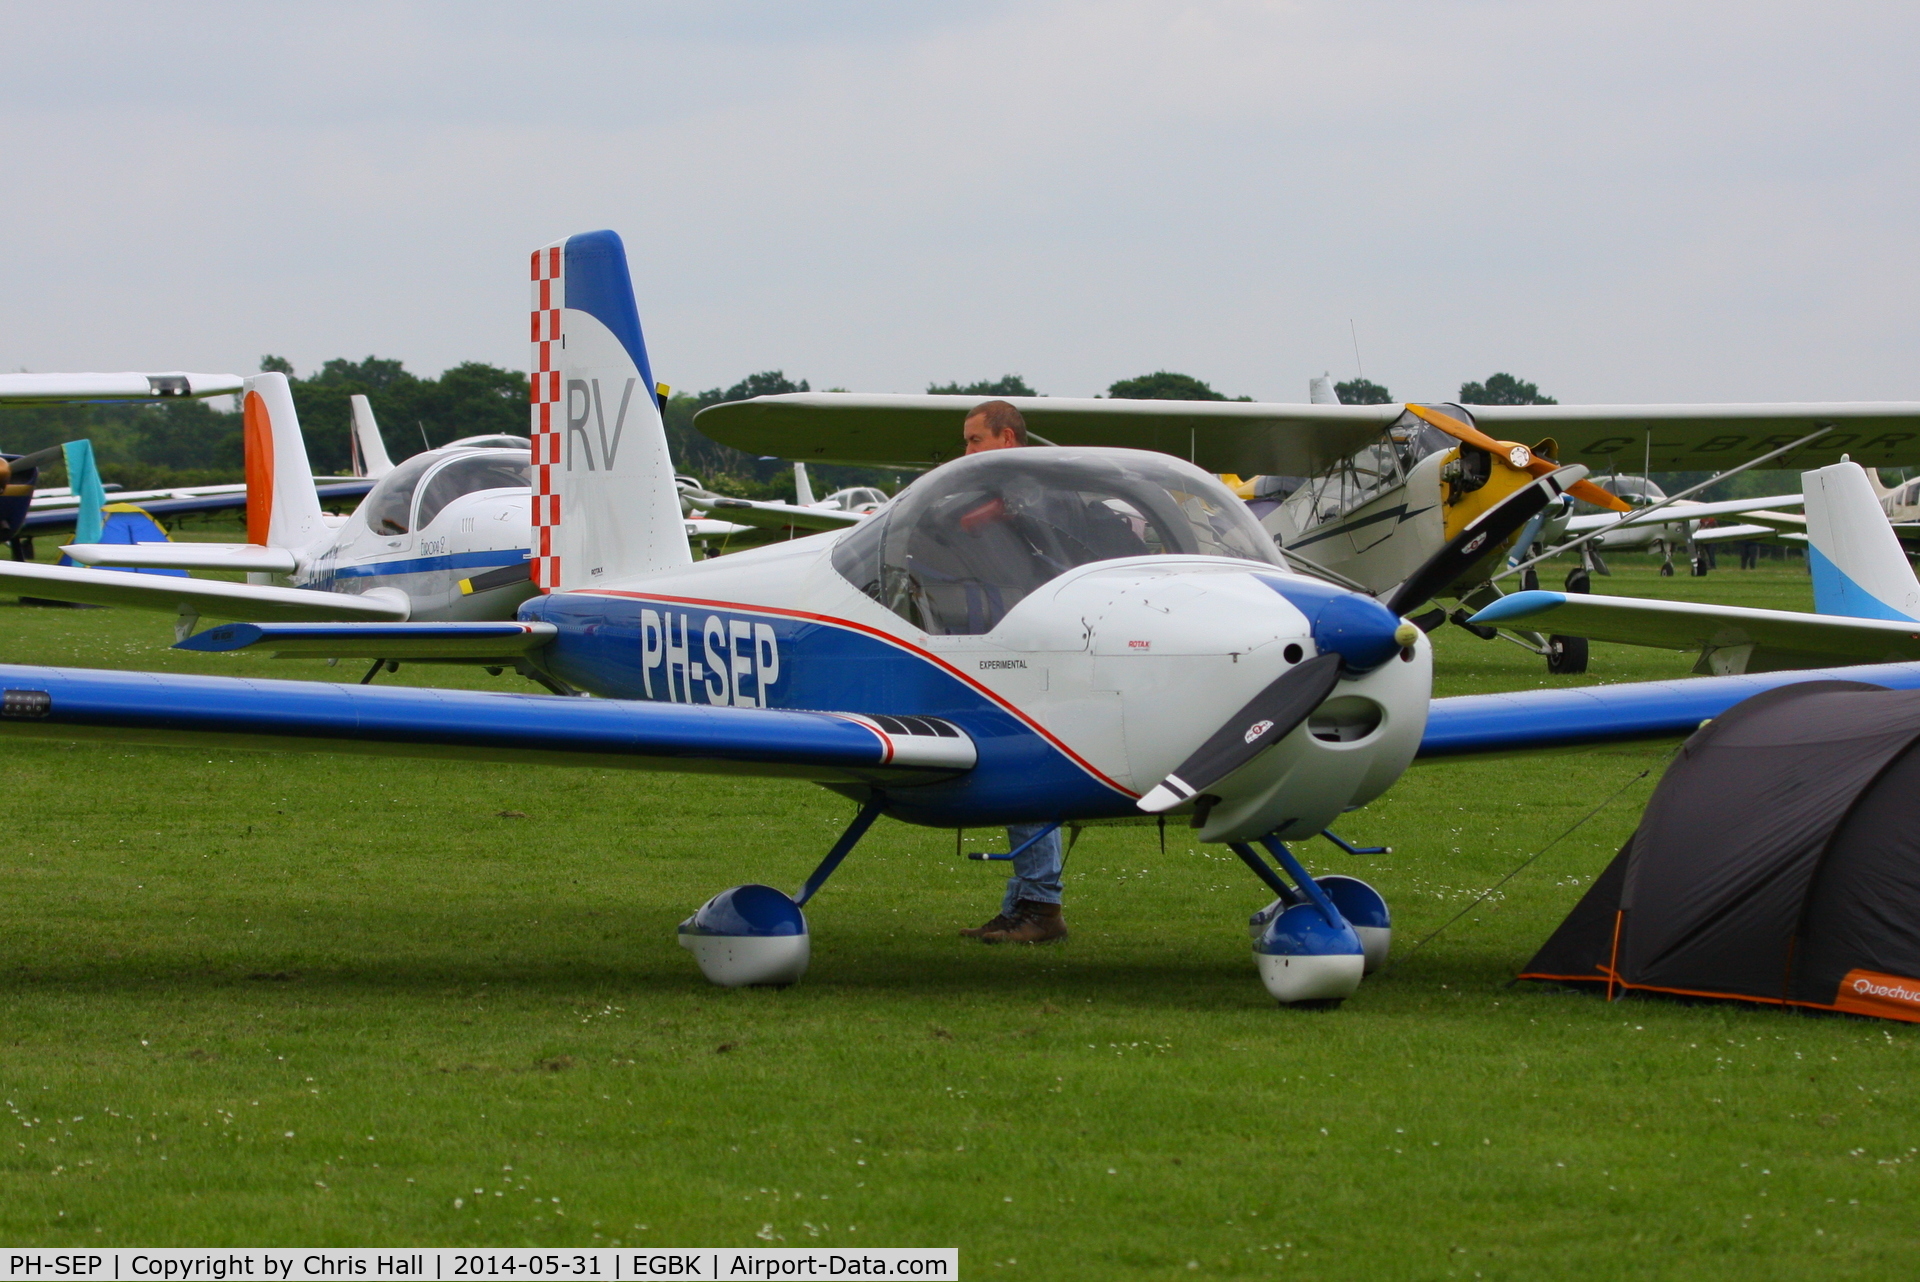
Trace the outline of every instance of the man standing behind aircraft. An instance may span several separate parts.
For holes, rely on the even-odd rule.
[[[1000,912],[981,927],[962,930],[961,934],[988,943],[1049,943],[1068,937],[1062,914],[1062,879],[1064,858],[1059,831],[1056,827],[1021,851],[1013,861],[1014,875],[1009,879]],[[1022,415],[1011,403],[993,399],[972,409],[962,425],[966,454],[1028,445],[1028,434]],[[1040,824],[1017,824],[1008,826],[1009,848],[1015,850],[1048,826]]]

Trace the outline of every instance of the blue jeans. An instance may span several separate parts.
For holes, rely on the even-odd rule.
[[[1002,914],[1011,915],[1017,901],[1024,899],[1041,903],[1058,904],[1062,902],[1063,848],[1059,828],[1035,842],[1013,860],[1014,875],[1009,879],[1001,910]],[[1042,824],[1017,824],[1008,826],[1009,849],[1013,849],[1048,825]]]

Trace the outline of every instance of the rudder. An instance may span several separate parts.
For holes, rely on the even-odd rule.
[[[533,578],[547,592],[598,586],[654,570],[690,564],[692,559],[623,245],[616,232],[600,231],[569,237],[532,253],[532,373],[530,389],[534,471]]]
[[[1803,474],[1803,488],[1816,612],[1828,615],[1902,621],[1920,620],[1920,585],[1864,470],[1857,464],[1845,461]]]
[[[287,378],[283,373],[269,372],[243,380],[243,438],[247,492],[247,533],[249,543],[282,548],[304,548],[327,531]]]

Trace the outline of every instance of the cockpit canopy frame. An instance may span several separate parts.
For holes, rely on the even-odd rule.
[[[1167,455],[1123,449],[1036,447],[982,452],[949,462],[919,478],[873,518],[843,535],[831,555],[835,569],[863,592],[929,634],[976,635],[990,632],[1020,600],[1058,576],[1087,563],[1150,555],[1212,555],[1284,567],[1285,561],[1248,510],[1217,478]]]

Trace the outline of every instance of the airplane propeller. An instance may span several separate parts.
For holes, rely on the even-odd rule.
[[[1415,404],[1407,404],[1406,410],[1436,429],[1507,461],[1513,466],[1527,471],[1536,477],[1545,477],[1560,467],[1553,461],[1537,457],[1525,446],[1499,442],[1486,433],[1438,410]],[[1566,488],[1575,497],[1607,509],[1624,512],[1633,511],[1631,504],[1584,479]]]
[[[35,470],[39,466],[60,456],[64,447],[57,445],[33,453],[9,460],[0,457],[0,486],[8,483],[15,474]]]
[[[1402,615],[1440,592],[1462,576],[1493,547],[1513,535],[1562,494],[1587,484],[1582,478],[1564,486],[1558,478],[1571,471],[1584,478],[1585,470],[1580,464],[1564,468],[1555,468],[1477,517],[1382,601],[1395,615]]]
[[[1339,681],[1342,655],[1328,651],[1289,670],[1262,690],[1171,773],[1136,803],[1146,813],[1162,813],[1201,794],[1291,733],[1317,709]]]

